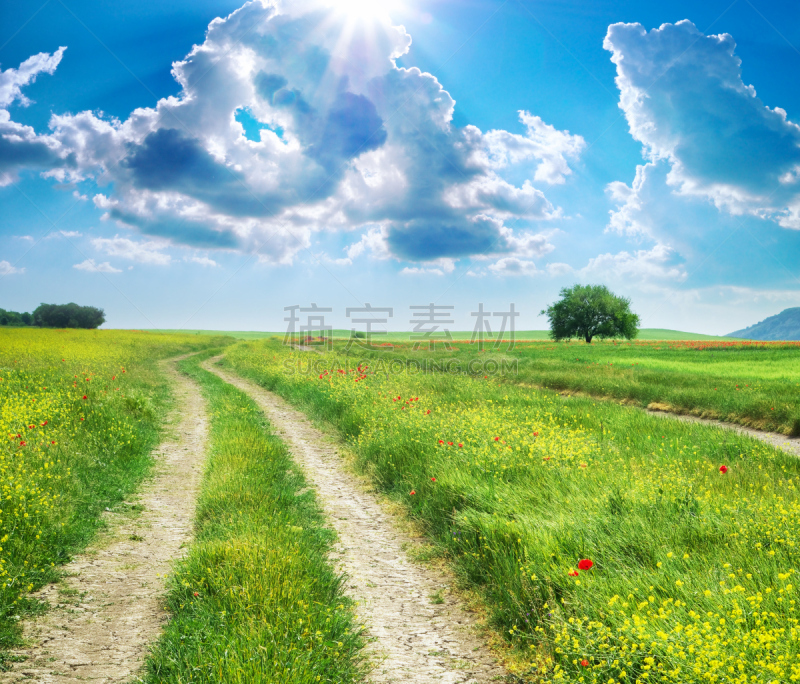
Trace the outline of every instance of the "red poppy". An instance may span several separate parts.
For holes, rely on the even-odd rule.
[[[20,446],[25,446],[26,444],[26,442],[25,441],[21,441],[20,444]]]
[[[34,429],[35,427],[35,425],[30,425],[29,424],[28,429]]]
[[[439,444],[443,444],[444,442],[444,441],[440,439],[438,442]]]
[[[572,570],[567,573],[571,576],[576,577],[579,575],[578,571],[576,570]]]
[[[583,659],[580,661],[580,665],[584,667],[588,667],[589,665],[589,661],[585,659]]]
[[[588,559],[581,559],[578,564],[578,568],[581,570],[588,570],[592,568],[594,564],[592,560]]]
[[[728,468],[726,465],[722,465],[719,469],[720,473],[725,474],[728,472]]]
[[[499,436],[495,436],[494,439],[494,441],[499,441],[500,437],[499,439]]]
[[[453,442],[449,442],[447,443],[449,446],[453,446]]]
[[[463,446],[463,443],[459,443],[458,446],[460,448],[464,447]]]
[[[55,442],[56,441],[51,441],[51,445],[52,443],[54,446]]]
[[[48,421],[47,420],[42,423],[41,424],[42,427],[46,426],[48,423]]]
[[[87,396],[85,395],[82,396],[83,400],[86,400],[87,398]]]
[[[198,597],[199,595],[199,593],[198,592],[194,592],[193,595],[194,597]]]
[[[426,411],[426,415],[429,414],[430,414],[430,412],[432,411],[428,410]]]
[[[533,432],[533,436],[536,437],[540,434],[537,432]]]
[[[410,495],[414,495],[416,494],[415,490],[411,490]]]
[[[436,478],[435,477],[431,477],[431,481],[434,482],[436,482]]]

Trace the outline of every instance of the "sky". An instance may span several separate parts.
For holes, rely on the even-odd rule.
[[[518,311],[517,329],[545,329],[542,310],[573,284],[602,284],[629,299],[643,326],[724,335],[800,303],[800,4],[759,0],[659,3],[490,0],[190,2],[51,0],[42,3],[5,0],[0,15],[0,308],[29,312],[42,302],[90,304],[105,309],[108,327],[284,331],[287,306],[327,308],[325,323],[348,329],[365,306],[391,308],[390,330],[410,330],[419,318],[410,306],[443,305],[452,330],[472,330],[476,311]]]

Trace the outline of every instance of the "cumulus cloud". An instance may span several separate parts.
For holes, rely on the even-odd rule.
[[[80,263],[73,265],[73,268],[89,272],[110,273],[121,273],[122,271],[113,267],[109,262],[96,263],[94,259],[88,259]]]
[[[573,272],[574,270],[569,264],[558,262],[548,263],[546,267],[547,273],[553,277],[558,277],[562,276],[567,275]]]
[[[0,263],[0,276],[4,276],[14,274],[20,274],[25,272],[25,268],[16,268],[9,262],[3,259]]]
[[[23,87],[35,81],[39,74],[53,74],[67,47],[60,47],[54,54],[40,53],[29,58],[20,64],[18,68],[11,68],[0,72],[0,187],[7,185],[13,181],[20,170],[28,168],[37,169],[54,169],[72,162],[68,152],[55,137],[48,135],[38,135],[33,128],[12,121],[8,107],[15,102],[23,107],[31,103],[22,92]]]
[[[405,267],[400,271],[400,275],[423,275],[427,274],[441,276],[452,273],[455,269],[455,265],[454,260],[445,258],[426,263],[422,266],[416,267]]]
[[[521,259],[514,257],[505,257],[488,266],[489,271],[496,275],[505,276],[528,276],[537,275],[539,272],[532,261]]]
[[[784,109],[767,107],[757,96],[754,87],[741,81],[741,61],[735,54],[735,42],[729,34],[704,36],[692,23],[686,20],[647,31],[639,24],[615,24],[609,27],[604,44],[617,68],[616,82],[620,92],[620,108],[624,111],[632,136],[642,143],[648,163],[639,167],[631,187],[619,182],[609,184],[608,191],[620,208],[612,214],[608,229],[632,235],[649,231],[642,208],[646,203],[647,177],[658,162],[668,165],[667,183],[676,193],[701,198],[734,215],[747,214],[773,219],[786,228],[800,229],[800,127],[788,119]]]
[[[639,250],[632,252],[623,251],[616,254],[606,253],[590,259],[586,267],[577,272],[582,276],[602,279],[623,280],[627,282],[634,281],[655,281],[659,280],[674,281],[684,281],[688,275],[680,262],[679,255],[670,247],[662,243],[657,243],[654,247],[648,250]]]
[[[208,257],[202,256],[193,256],[189,258],[189,262],[190,261],[206,267],[214,267],[218,266],[217,262],[213,260]]]
[[[517,245],[534,245],[534,240],[505,227],[506,220],[547,221],[562,214],[535,184],[564,184],[585,145],[583,138],[558,129],[528,111],[519,114],[524,133],[454,126],[454,101],[432,73],[398,67],[394,60],[406,53],[412,40],[403,26],[393,26],[388,18],[353,17],[331,3],[302,1],[290,3],[249,2],[234,13],[209,25],[205,40],[172,67],[181,91],[120,121],[89,112],[53,115],[49,137],[60,163],[39,162],[57,182],[97,179],[113,189],[93,199],[106,218],[149,235],[192,247],[257,251],[262,260],[289,264],[297,252],[312,245],[311,235],[320,231],[364,233],[341,264],[363,253],[422,262],[484,254],[515,257]],[[526,179],[517,186],[502,175],[507,172]],[[253,126],[249,136],[240,120],[243,112]]]
[[[161,251],[166,247],[163,243],[152,241],[139,242],[116,236],[112,238],[98,238],[91,240],[91,244],[99,251],[109,255],[123,258],[141,263],[157,265],[168,265],[171,261],[171,256]]]

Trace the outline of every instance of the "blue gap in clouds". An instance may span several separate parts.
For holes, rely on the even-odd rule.
[[[278,126],[271,126],[260,121],[253,116],[249,108],[238,108],[235,113],[235,120],[243,126],[245,138],[252,141],[260,142],[260,130],[265,129],[273,131],[280,139],[283,139],[284,131],[282,127]]]

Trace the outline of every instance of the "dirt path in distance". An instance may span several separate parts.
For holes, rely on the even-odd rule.
[[[795,456],[800,458],[800,437],[791,437],[778,433],[758,430],[733,423],[651,409],[647,408],[647,412],[652,415],[656,415],[663,418],[677,420],[690,423],[699,423],[704,425],[728,430],[752,437]]]
[[[25,625],[24,634],[30,647],[13,651],[27,660],[14,664],[11,671],[0,674],[0,683],[33,681],[44,684],[67,684],[91,682],[97,684],[137,681],[150,642],[157,638],[166,619],[162,602],[165,591],[165,576],[190,538],[197,494],[205,455],[208,427],[205,403],[195,382],[179,373],[175,367],[175,358],[160,363],[173,388],[176,403],[167,420],[168,437],[153,453],[156,463],[154,477],[144,485],[135,500],[106,514],[109,527],[88,549],[65,567],[66,577],[61,583],[44,587],[35,597],[50,603],[51,609],[39,619]]]
[[[331,526],[339,535],[331,560],[348,578],[346,593],[359,602],[358,611],[373,641],[370,647],[376,665],[368,681],[374,684],[477,684],[506,681],[507,674],[497,663],[476,633],[476,619],[447,591],[447,578],[442,574],[410,561],[403,548],[411,539],[398,529],[374,496],[364,491],[349,473],[330,438],[313,426],[307,417],[276,395],[241,377],[212,365],[215,358],[202,364],[205,368],[246,393],[262,408],[277,434],[287,443],[293,456],[313,486]]]

